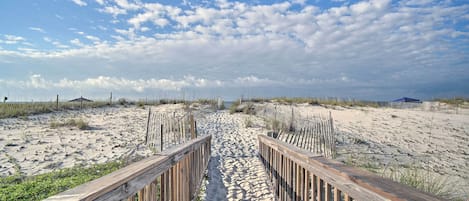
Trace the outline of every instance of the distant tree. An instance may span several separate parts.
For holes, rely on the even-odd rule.
[[[5,96],[3,102],[5,103],[8,99],[9,98]]]

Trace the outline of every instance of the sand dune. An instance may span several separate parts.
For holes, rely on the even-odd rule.
[[[337,142],[338,160],[345,162],[369,162],[372,166],[384,168],[392,166],[407,167],[415,166],[432,173],[448,177],[451,183],[460,187],[459,197],[469,197],[469,109],[433,111],[424,108],[404,109],[358,107],[328,107],[299,104],[292,107],[296,119],[308,119],[315,115],[332,115],[337,133]],[[33,175],[82,164],[102,163],[123,158],[145,157],[154,154],[143,144],[148,110],[132,106],[130,107],[111,107],[78,111],[69,111],[31,116],[27,119],[13,118],[0,120],[0,175],[4,176],[14,174],[17,170],[26,175]],[[276,114],[279,119],[291,118],[292,106],[269,103],[256,104],[257,116],[236,113],[232,115],[225,111],[214,112],[207,109],[200,109],[196,115],[200,134],[212,134],[212,157],[209,165],[208,176],[201,197],[206,200],[273,200],[267,177],[257,154],[257,135],[266,134],[269,115]],[[84,130],[68,127],[51,128],[50,121],[65,121],[72,118],[81,118],[89,123],[90,129]],[[153,111],[170,112],[183,109],[183,105],[163,105],[151,108]],[[248,118],[252,125],[246,128]]]
[[[15,174],[15,163],[19,165],[21,173],[27,175],[32,175],[49,172],[55,169],[70,167],[81,164],[87,165],[97,163],[102,163],[126,157],[141,157],[153,154],[143,145],[148,109],[133,107],[110,107],[77,111],[66,111],[48,114],[30,116],[26,119],[13,118],[0,120],[0,175],[4,176]],[[90,128],[85,130],[80,130],[74,127],[64,127],[52,128],[50,122],[63,122],[70,119],[82,119],[89,124]],[[173,110],[183,107],[179,105],[169,105],[162,107],[154,107],[153,110],[162,111]]]

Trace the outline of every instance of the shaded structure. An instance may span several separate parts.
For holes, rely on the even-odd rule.
[[[422,103],[422,101],[421,100],[407,97],[403,97],[392,101],[393,102],[398,102],[413,103]]]
[[[81,97],[79,98],[73,99],[68,102],[94,102],[92,100]]]

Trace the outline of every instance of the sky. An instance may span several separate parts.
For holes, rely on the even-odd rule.
[[[469,96],[469,3],[464,0],[398,0],[286,0],[252,1],[206,0],[188,1],[169,0],[155,1],[133,0],[1,0],[0,5],[0,96],[7,96],[12,101],[53,101],[58,93],[63,100],[81,96],[97,99],[107,99],[111,91],[116,98],[124,97],[134,99],[184,98],[189,99],[222,97],[228,100],[244,97],[334,97],[373,100],[390,100],[405,96],[426,99],[441,97]]]

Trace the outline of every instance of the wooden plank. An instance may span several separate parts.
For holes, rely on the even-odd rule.
[[[309,173],[306,169],[302,168],[304,172],[304,180],[303,180],[304,182],[302,186],[304,187],[303,192],[302,200],[304,201],[309,200],[309,192],[311,188],[310,189],[310,184]]]
[[[318,177],[317,178],[317,196],[319,201],[323,201],[324,199],[324,188],[323,184],[324,184],[322,179]]]
[[[341,191],[336,187],[334,187],[334,201],[340,201],[341,199]]]
[[[330,184],[326,182],[324,188],[325,186],[325,195],[324,193],[325,199],[326,201],[330,201],[332,197],[331,186]]]
[[[316,175],[313,174],[315,173],[311,173],[311,180],[312,186],[311,191],[312,197],[312,201],[314,201],[318,200],[317,198],[318,196],[318,192],[317,194],[318,190],[317,179],[318,179]]]
[[[350,197],[349,196],[347,193],[344,193],[344,201],[352,201],[352,198]]]
[[[189,141],[173,149],[167,150],[159,154],[140,161],[102,177],[51,197],[45,200],[117,200],[127,199],[130,195],[134,194],[155,179],[165,171],[169,169],[173,164],[181,160],[186,155],[200,148],[211,140],[211,135],[206,136]]]
[[[349,167],[339,162],[320,157],[316,155],[265,135],[258,135],[259,142],[260,141],[286,157],[291,159],[309,171],[318,176],[326,182],[331,184],[355,199],[360,200],[442,200],[439,198],[434,196],[381,177],[360,169]]]

